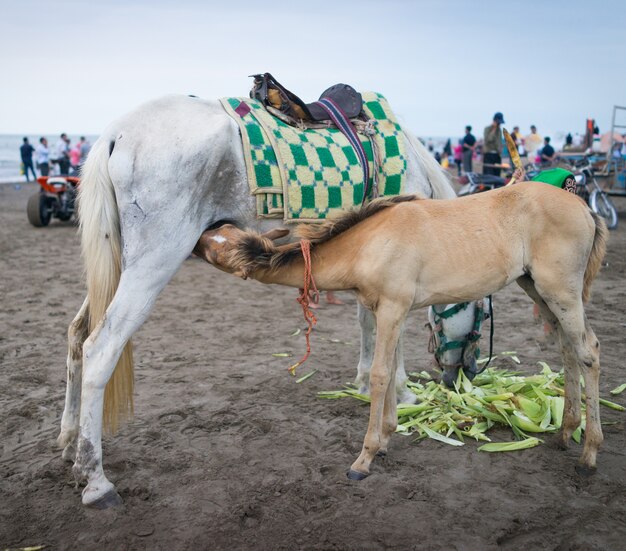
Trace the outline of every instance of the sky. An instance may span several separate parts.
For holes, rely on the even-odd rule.
[[[460,136],[468,123],[480,133],[497,111],[503,112],[508,129],[518,124],[524,133],[535,123],[541,133],[583,132],[586,117],[596,118],[602,132],[609,129],[613,104],[626,106],[626,0],[497,0],[344,0],[304,2],[165,0],[2,0],[0,37],[0,134],[99,134],[106,125],[144,101],[168,93],[194,94],[209,99],[226,96],[247,96],[252,82],[248,75],[267,71],[306,101],[314,101],[326,87],[341,81],[360,89],[383,92],[404,124],[419,136]]]

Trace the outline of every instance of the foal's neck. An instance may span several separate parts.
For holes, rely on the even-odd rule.
[[[352,273],[350,256],[336,246],[334,239],[316,246],[311,251],[311,265],[313,277],[318,288],[322,290],[345,290],[355,288]],[[305,264],[303,256],[299,256],[286,265],[274,270],[258,270],[252,273],[251,277],[263,283],[277,284],[301,288],[305,277]]]

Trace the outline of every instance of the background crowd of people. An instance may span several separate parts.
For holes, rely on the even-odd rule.
[[[41,137],[36,148],[30,143],[28,138],[24,137],[20,152],[23,171],[27,181],[30,181],[30,174],[34,179],[38,178],[35,167],[41,176],[56,175],[70,175],[77,174],[80,167],[86,159],[91,147],[90,142],[83,136],[72,146],[71,141],[66,133],[62,133],[54,147],[50,148],[46,137]]]
[[[442,150],[438,152],[431,142],[427,147],[444,168],[456,167],[457,175],[475,171],[474,167],[475,163],[481,164],[483,174],[491,174],[499,176],[504,166],[501,160],[508,154],[501,127],[505,124],[503,113],[496,112],[490,124],[484,128],[483,134],[479,137],[474,136],[471,124],[466,126],[464,136],[452,147],[452,140],[448,139]],[[539,133],[535,124],[531,124],[529,133],[523,136],[519,126],[514,126],[511,135],[520,156],[524,164],[536,164],[543,168],[554,166],[558,160],[559,153],[555,149],[550,136],[542,137]],[[586,137],[578,133],[574,135],[568,132],[563,147],[564,152],[582,151],[591,147],[590,143],[585,143]],[[614,146],[616,156],[626,157],[626,134]],[[599,139],[599,130],[595,123],[589,132],[592,140]]]

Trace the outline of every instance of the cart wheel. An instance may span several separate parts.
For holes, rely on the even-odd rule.
[[[618,223],[618,217],[616,209],[608,195],[604,192],[596,189],[591,192],[589,199],[589,205],[593,211],[604,219],[609,230],[616,228]]]
[[[36,227],[43,227],[49,224],[51,217],[51,211],[49,207],[47,199],[43,193],[36,193],[29,198],[27,205],[27,214],[29,222]]]

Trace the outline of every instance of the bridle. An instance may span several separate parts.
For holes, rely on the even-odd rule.
[[[463,360],[466,348],[480,340],[481,336],[480,330],[485,317],[484,300],[478,300],[476,306],[472,330],[461,340],[449,340],[443,330],[443,320],[450,318],[467,308],[471,302],[459,303],[438,311],[436,306],[432,306],[434,316],[434,324],[429,324],[431,332],[428,347],[428,351],[433,354],[438,366],[443,370],[450,368],[463,368]],[[475,375],[482,373],[488,366],[492,358],[494,324],[493,323],[493,309],[491,297],[489,295],[489,315],[491,319],[490,330],[490,349],[489,358],[485,365],[478,371],[471,371]],[[445,364],[442,360],[444,353],[454,349],[461,349],[460,361],[455,364]],[[480,355],[479,347],[475,346],[474,355],[477,360]]]

